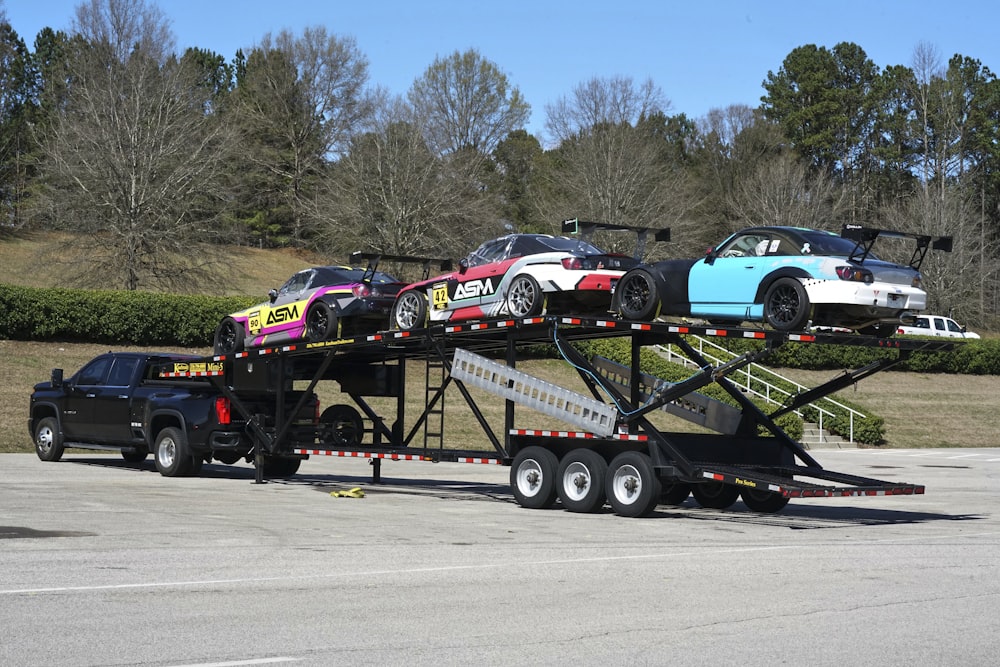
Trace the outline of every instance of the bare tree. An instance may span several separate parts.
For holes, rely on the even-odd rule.
[[[635,125],[640,119],[668,111],[672,105],[650,78],[637,86],[631,77],[619,76],[605,79],[593,78],[577,86],[570,97],[560,97],[554,104],[546,106],[546,119],[545,126],[554,141],[558,143],[568,140],[579,133],[601,125]]]
[[[433,151],[443,156],[470,150],[480,155],[489,155],[510,132],[522,128],[530,115],[530,107],[516,87],[510,85],[506,76],[496,64],[484,58],[475,49],[462,53],[456,52],[446,58],[437,58],[421,77],[416,80],[408,94],[408,100],[418,115],[423,119],[427,142]]]
[[[349,153],[336,164],[334,172],[334,207],[324,233],[327,247],[344,252],[355,250],[375,250],[383,253],[433,256],[437,257],[463,255],[468,251],[471,239],[476,242],[498,230],[499,224],[486,207],[482,194],[461,174],[457,174],[427,144],[415,111],[401,99],[389,100],[380,108],[372,131],[353,138]]]
[[[191,288],[211,265],[211,258],[196,242],[216,236],[212,202],[224,194],[218,183],[229,145],[225,126],[204,111],[205,101],[186,68],[171,54],[172,40],[158,9],[140,0],[94,0],[78,8],[75,46],[68,58],[69,94],[53,119],[43,150],[44,195],[38,203],[53,216],[55,225],[76,232],[68,249],[73,279],[83,285],[117,286],[126,289],[176,287]]]

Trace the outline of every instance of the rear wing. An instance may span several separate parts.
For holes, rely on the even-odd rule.
[[[929,235],[914,234],[866,227],[848,224],[843,226],[840,237],[855,241],[857,246],[848,259],[863,262],[870,252],[877,238],[881,237],[890,238],[912,239],[916,241],[916,247],[908,265],[915,270],[919,269],[929,249],[951,252],[953,247],[953,238],[949,236],[933,237]]]
[[[429,279],[431,266],[435,264],[439,265],[440,271],[445,272],[451,271],[453,267],[452,260],[448,258],[429,258],[405,255],[397,255],[369,252],[356,251],[350,255],[350,261],[352,265],[357,265],[363,260],[367,261],[367,266],[361,282],[370,282],[373,277],[380,261],[387,261],[423,264],[423,274],[421,280]]]
[[[580,234],[581,238],[589,242],[590,238],[595,231],[631,231],[636,233],[637,239],[635,258],[641,260],[644,254],[649,231],[654,231],[654,241],[661,242],[666,242],[671,240],[670,228],[655,228],[584,221],[576,219],[568,219],[561,222],[561,230],[563,234]]]

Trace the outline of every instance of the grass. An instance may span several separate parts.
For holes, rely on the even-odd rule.
[[[854,387],[838,392],[886,420],[887,447],[975,447],[1000,446],[1000,438],[991,427],[1000,392],[1000,377],[932,375],[886,371],[867,378]],[[106,346],[12,341],[0,340],[0,452],[31,451],[31,440],[27,430],[28,398],[34,384],[48,379],[51,368],[61,366],[69,375],[95,355],[107,350]],[[204,293],[221,294],[265,294],[268,289],[282,284],[293,272],[312,264],[341,261],[345,258],[324,258],[291,251],[269,251],[246,248],[228,248],[230,278],[223,286],[213,285]],[[0,238],[0,282],[37,287],[74,287],[71,281],[48,269],[44,259],[58,253],[59,244],[66,239],[52,235],[36,234]],[[457,448],[491,448],[487,439],[457,392],[452,391],[446,396],[445,425],[446,446]],[[575,371],[555,360],[534,361],[519,368],[582,393],[587,393]],[[424,402],[422,370],[411,363],[408,378],[407,433]],[[498,435],[503,422],[503,402],[473,390],[477,402]],[[567,428],[561,424],[531,411],[519,411],[517,426],[529,428]],[[832,377],[835,373],[790,370],[782,373],[812,387]],[[320,396],[323,405],[346,401],[335,386],[321,387]],[[671,430],[690,430],[688,423],[657,415],[658,426]],[[371,404],[383,416],[395,414],[395,399],[378,399]],[[208,355],[209,348],[183,351]]]

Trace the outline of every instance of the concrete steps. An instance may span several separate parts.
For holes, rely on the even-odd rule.
[[[817,423],[803,422],[803,435],[800,442],[806,450],[815,449],[825,449],[853,448],[857,446],[852,444],[840,436],[832,434],[824,429],[820,429]]]

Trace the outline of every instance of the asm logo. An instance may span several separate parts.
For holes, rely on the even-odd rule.
[[[298,304],[291,305],[269,310],[266,323],[267,326],[297,319],[300,317],[300,313]]]
[[[496,288],[491,279],[480,279],[458,284],[456,290],[454,298],[457,300],[461,299],[477,297],[494,293]]]

